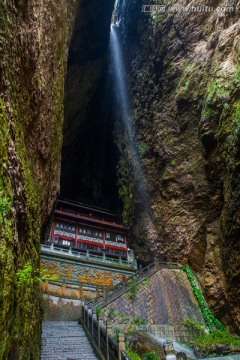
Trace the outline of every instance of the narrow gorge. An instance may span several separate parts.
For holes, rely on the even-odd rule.
[[[0,144],[0,334],[0,359],[40,359],[41,323],[43,318],[42,295],[39,287],[40,243],[48,240],[57,197],[113,211],[130,228],[129,243],[142,267],[156,261],[190,266],[203,290],[204,297],[211,311],[232,333],[240,334],[240,211],[239,207],[240,195],[240,1],[232,0],[231,5],[224,0],[213,0],[210,5],[201,0],[167,1],[155,0],[63,0],[0,0],[1,111]],[[27,263],[31,267],[32,281],[21,287],[21,271]]]

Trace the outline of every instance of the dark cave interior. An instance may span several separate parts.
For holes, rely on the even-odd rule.
[[[111,19],[114,2],[93,1],[89,4],[80,4],[78,14],[70,44],[68,62],[67,75],[65,81],[65,90],[64,109],[65,113],[63,137],[61,181],[61,188],[60,195],[66,198],[104,208],[117,212],[121,209],[121,202],[118,195],[117,180],[117,167],[119,155],[114,138],[115,122],[116,118],[113,89],[109,61],[109,36]],[[89,6],[96,9],[92,12]],[[81,15],[85,13],[85,18]]]

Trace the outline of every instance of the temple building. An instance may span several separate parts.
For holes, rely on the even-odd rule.
[[[116,214],[111,213],[105,210],[83,204],[65,200],[59,199],[56,204],[50,233],[49,240],[41,245],[41,264],[42,268],[47,269],[49,273],[59,277],[56,281],[45,282],[42,289],[47,293],[54,295],[71,297],[76,298],[93,298],[103,287],[110,287],[118,283],[123,281],[126,276],[133,275],[137,270],[137,264],[132,250],[128,248],[128,237],[129,229],[120,222]]]

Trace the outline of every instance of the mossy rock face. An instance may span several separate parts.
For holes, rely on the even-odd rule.
[[[19,359],[40,359],[40,342],[42,311],[40,290],[37,283],[30,285],[23,284],[16,286],[16,272],[30,260],[34,269],[39,268],[39,249],[41,228],[48,216],[59,187],[60,150],[62,142],[63,103],[63,84],[66,61],[66,49],[76,10],[77,1],[73,0],[67,3],[63,1],[40,2],[42,3],[5,1],[0,2],[1,31],[4,35],[1,39],[1,82],[2,95],[0,105],[1,128],[0,133],[0,230],[1,234],[0,255],[0,281],[2,285],[0,295],[1,312],[0,317],[0,358],[9,359],[12,352],[17,351]]]
[[[131,202],[132,216],[131,237],[136,250],[140,255],[142,261],[156,256],[161,259],[183,263],[189,262],[198,273],[209,303],[215,314],[227,325],[235,330],[240,328],[238,300],[240,295],[239,278],[239,252],[240,248],[239,205],[239,102],[240,98],[239,77],[239,36],[238,17],[236,12],[222,15],[216,12],[200,13],[166,13],[153,15],[141,13],[140,3],[132,2],[124,5],[124,17],[121,23],[125,43],[130,50],[126,55],[129,61],[128,76],[132,99],[132,119],[136,132],[137,143],[144,144],[144,151],[138,151],[144,175],[144,185],[149,195],[151,212],[145,210],[139,199],[138,188],[133,177],[127,179],[125,171],[120,171],[120,191],[127,209]],[[122,136],[122,148],[124,148],[124,137]],[[126,154],[122,150],[122,157],[126,158]],[[136,26],[132,32],[133,21]],[[220,1],[219,6],[224,4]]]
[[[137,331],[136,331],[132,333],[131,333],[127,336],[127,340],[129,348],[133,349],[141,356],[150,351],[153,351],[162,358],[164,358],[164,353],[163,348],[150,334]]]

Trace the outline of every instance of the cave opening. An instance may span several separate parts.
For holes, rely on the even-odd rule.
[[[62,156],[61,177],[61,186],[60,195],[65,198],[110,210],[116,212],[121,212],[121,201],[118,194],[117,179],[117,167],[119,159],[119,155],[114,136],[116,118],[113,91],[113,85],[109,61],[109,41],[110,27],[114,4],[114,0],[101,6],[96,0],[87,5],[80,3],[72,37],[70,43],[66,78],[65,83],[64,112],[64,122]]]

